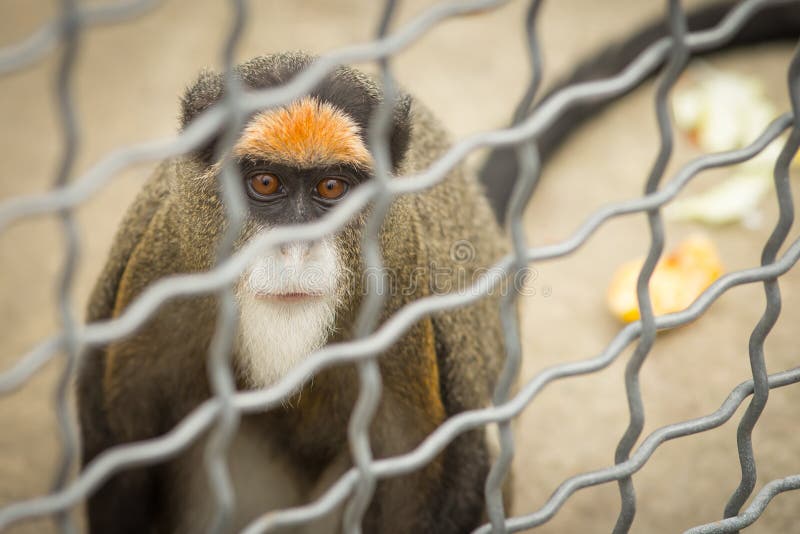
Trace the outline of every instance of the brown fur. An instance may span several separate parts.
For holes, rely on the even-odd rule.
[[[135,335],[89,354],[79,376],[79,398],[85,464],[115,444],[145,439],[162,434],[210,395],[205,365],[216,318],[215,296],[180,298],[165,304]],[[504,352],[496,297],[458,309],[438,312],[416,324],[379,357],[385,391],[370,429],[374,457],[381,458],[409,452],[447,418],[459,412],[488,405]],[[199,157],[189,156],[162,166],[130,208],[91,300],[88,318],[96,320],[117,316],[149,285],[167,275],[207,270],[213,263],[224,220],[216,174]],[[506,251],[504,241],[474,177],[457,168],[441,183],[425,191],[396,198],[385,220],[379,240],[384,262],[399,287],[387,298],[381,322],[412,301],[432,294],[431,269],[460,270],[468,280]],[[434,461],[409,475],[380,481],[364,522],[364,532],[397,533],[457,533],[472,529],[481,521],[488,457],[482,428],[457,437]],[[284,406],[244,417],[244,425],[285,461],[284,469],[306,493],[306,500],[319,494],[336,473],[350,465],[346,429],[359,387],[355,365],[343,365],[323,370]],[[203,470],[189,453],[167,464],[117,474],[89,502],[91,532],[175,532],[184,527],[186,514],[207,514],[214,506],[187,501],[186,472]],[[349,340],[360,302],[361,238],[367,213],[361,214],[336,233],[336,248],[351,272],[345,283],[346,293],[330,343]],[[428,111],[416,103],[411,108],[412,131],[399,173],[415,173],[429,166],[449,146],[446,135]],[[452,244],[469,239],[478,254],[460,263],[451,256]],[[247,219],[238,247],[256,232],[257,222]],[[254,517],[243,511],[233,526],[240,527]],[[271,507],[266,499],[258,513]]]

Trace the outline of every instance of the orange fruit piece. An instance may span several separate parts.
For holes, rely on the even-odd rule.
[[[656,316],[684,310],[710,285],[723,274],[723,267],[714,243],[706,236],[696,235],[688,238],[682,242],[671,252],[660,260],[655,269],[649,285],[653,309]],[[631,322],[641,319],[636,292],[636,284],[644,259],[640,258],[625,263],[617,269],[608,288],[607,303],[611,312],[623,322]]]

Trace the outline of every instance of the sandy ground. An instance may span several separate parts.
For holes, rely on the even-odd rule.
[[[219,66],[220,50],[229,22],[226,2],[175,0],[129,24],[94,28],[84,36],[74,85],[82,135],[75,177],[119,146],[172,135],[176,128],[177,96],[201,67]],[[522,28],[525,3],[513,2],[499,10],[442,24],[397,56],[394,63],[400,82],[434,109],[457,138],[505,124],[528,76]],[[611,464],[615,445],[629,422],[622,379],[630,348],[605,371],[564,381],[549,385],[523,413],[516,427],[515,515],[537,510],[564,478]],[[579,133],[550,165],[524,219],[533,244],[547,244],[567,238],[598,205],[639,195],[658,146],[649,84]],[[528,379],[548,365],[592,357],[600,352],[621,328],[604,308],[605,287],[619,262],[643,254],[649,241],[644,216],[637,215],[607,223],[574,255],[537,266],[536,294],[523,299],[524,375]],[[734,386],[749,376],[747,340],[764,307],[762,287],[749,285],[726,293],[697,323],[660,336],[640,375],[647,416],[645,431],[714,411]],[[734,433],[741,408],[730,422],[717,430],[663,444],[634,479],[640,501],[633,532],[672,532],[718,518],[739,477]],[[63,255],[61,231],[52,216],[25,221],[0,234],[0,369],[8,369],[20,355],[59,327],[54,297]],[[48,189],[61,151],[51,84],[57,64],[56,53],[35,66],[0,79],[0,194],[4,198]],[[48,490],[59,447],[51,403],[60,365],[51,363],[16,393],[0,398],[0,504],[30,498]],[[255,1],[238,54],[241,58],[290,48],[319,52],[370,38],[381,7],[371,0],[279,2]],[[542,36],[549,79],[602,43],[658,13],[662,2],[572,0],[548,3],[542,10]],[[123,212],[154,165],[146,164],[126,170],[78,210],[82,255],[74,289],[74,307],[79,316]],[[769,480],[800,472],[800,387],[774,391],[754,437],[760,487]],[[576,492],[541,532],[609,532],[620,507],[616,484]],[[798,364],[794,327],[800,319],[800,271],[782,277],[783,315],[766,343],[767,364],[772,373]],[[764,224],[754,231],[735,226],[709,230],[729,271],[755,265],[776,216],[774,198],[764,204]],[[785,69],[791,49],[781,45],[715,58],[716,66],[759,75],[785,110]],[[0,44],[9,44],[28,34],[56,11],[53,4],[39,0],[0,1]],[[800,492],[779,495],[749,532],[800,532]],[[687,224],[667,224],[668,246],[700,227]],[[429,2],[403,1],[398,23],[418,14]],[[10,532],[49,532],[49,522],[32,522]],[[711,173],[689,191],[701,190],[721,175]],[[669,169],[695,154],[684,146]]]

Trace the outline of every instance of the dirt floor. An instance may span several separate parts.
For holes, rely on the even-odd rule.
[[[172,0],[131,23],[93,28],[83,36],[74,86],[82,136],[74,179],[118,147],[174,134],[178,95],[202,67],[217,67],[229,22],[228,3],[209,0]],[[393,62],[399,80],[439,115],[457,138],[505,124],[528,79],[523,29],[525,2],[512,2],[499,10],[446,22],[400,53]],[[612,464],[614,447],[629,421],[622,378],[631,347],[609,368],[588,376],[560,381],[546,387],[517,422],[514,515],[537,510],[566,477]],[[635,215],[609,222],[572,256],[536,265],[535,295],[524,297],[522,323],[525,356],[523,379],[552,364],[589,358],[601,352],[621,327],[605,310],[605,288],[619,263],[645,253],[649,237],[644,215]],[[592,211],[606,203],[639,195],[658,148],[650,85],[646,85],[579,133],[550,165],[524,219],[532,244],[548,244],[567,238]],[[732,388],[749,377],[747,340],[765,305],[761,285],[736,288],[720,298],[698,322],[660,336],[640,375],[646,411],[645,435],[663,425],[706,414],[718,408]],[[739,477],[735,434],[742,407],[730,422],[717,430],[663,444],[634,479],[639,501],[633,532],[674,532],[718,518]],[[54,296],[63,259],[62,234],[54,216],[17,223],[0,236],[0,370],[9,369],[22,354],[59,328]],[[0,79],[0,197],[46,191],[53,178],[62,149],[52,88],[58,57],[56,53],[32,67]],[[16,393],[0,398],[0,505],[47,492],[59,449],[51,402],[60,365],[51,363]],[[381,4],[370,0],[252,2],[246,33],[237,54],[241,59],[289,48],[320,52],[371,38]],[[548,81],[564,73],[575,60],[659,13],[662,2],[573,0],[547,3],[542,10],[541,31]],[[80,208],[81,256],[74,292],[74,308],[79,316],[124,210],[155,164],[146,164],[127,169]],[[800,386],[773,391],[754,436],[759,488],[767,481],[800,472]],[[774,197],[763,203],[764,221],[756,230],[739,227],[707,228],[685,223],[667,223],[668,247],[694,231],[705,230],[717,244],[728,271],[755,266],[777,215]],[[541,532],[610,532],[620,505],[615,483],[576,492]],[[767,365],[772,373],[798,365],[795,328],[800,318],[800,269],[782,277],[783,314],[766,342]],[[788,109],[785,85],[789,46],[769,46],[712,58],[717,67],[759,75],[782,110]],[[0,45],[10,44],[29,34],[57,11],[52,0],[3,0],[0,4]],[[749,532],[800,532],[800,492],[779,495]],[[402,1],[398,25],[420,13],[430,1]],[[11,533],[51,531],[50,522],[33,522],[11,529]],[[669,170],[697,154],[683,143]],[[688,190],[701,191],[725,173],[709,174]]]

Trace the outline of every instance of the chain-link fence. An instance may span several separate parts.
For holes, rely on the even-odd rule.
[[[503,0],[468,1],[437,4],[397,31],[386,33],[396,4],[388,0],[374,42],[328,53],[286,86],[245,94],[231,75],[235,50],[247,20],[247,2],[231,1],[234,21],[224,52],[228,98],[206,112],[172,140],[145,143],[115,151],[81,176],[71,180],[78,143],[77,122],[71,89],[80,36],[93,25],[126,20],[156,6],[154,1],[134,1],[99,7],[80,6],[75,0],[62,0],[60,17],[15,46],[0,51],[0,73],[19,70],[61,44],[58,84],[60,122],[66,147],[51,193],[8,200],[0,206],[0,232],[18,219],[45,214],[59,214],[68,255],[59,286],[61,333],[40,343],[0,375],[0,394],[19,388],[60,351],[66,352],[68,363],[58,384],[56,407],[63,451],[51,494],[0,507],[0,529],[28,519],[53,515],[66,533],[75,529],[68,511],[82,502],[116,472],[173,458],[210,429],[208,473],[216,499],[217,518],[225,518],[235,505],[224,455],[241,415],[277,406],[310,376],[333,364],[356,363],[362,387],[349,427],[354,466],[316,500],[305,505],[264,515],[244,531],[252,533],[307,523],[345,505],[345,532],[356,532],[378,480],[405,474],[429,464],[458,434],[490,424],[499,426],[501,451],[486,481],[488,522],[478,532],[521,531],[550,521],[569,497],[582,488],[617,481],[622,502],[615,532],[629,531],[637,506],[632,477],[665,441],[719,427],[752,395],[739,425],[738,442],[742,477],[719,522],[697,527],[690,532],[732,532],[755,522],[776,494],[800,487],[800,474],[764,484],[747,508],[742,508],[756,488],[756,466],[750,437],[772,389],[800,382],[800,367],[768,375],[764,357],[764,342],[780,313],[779,277],[790,270],[800,256],[800,241],[785,244],[794,217],[789,182],[789,165],[800,144],[800,129],[793,118],[800,106],[800,56],[795,55],[787,72],[792,110],[774,120],[756,140],[744,149],[698,157],[661,185],[674,143],[666,100],[693,51],[721,46],[769,1],[743,0],[713,29],[688,34],[683,9],[677,0],[668,1],[669,36],[650,45],[617,76],[562,88],[528,116],[519,112],[514,127],[470,136],[454,145],[426,171],[400,180],[389,180],[386,139],[378,136],[370,141],[376,164],[376,178],[356,190],[321,222],[260,235],[231,255],[242,214],[234,170],[224,170],[222,184],[231,225],[221,248],[218,266],[207,272],[176,277],[153,284],[116,319],[85,325],[72,313],[71,292],[80,243],[72,211],[122,170],[135,163],[179,156],[197,147],[222,128],[232,141],[242,117],[255,110],[283,104],[305,94],[339,64],[378,61],[386,100],[376,115],[377,132],[385,129],[394,92],[390,58],[443,20],[500,6]],[[274,386],[264,390],[235,392],[228,360],[237,312],[231,286],[263,249],[288,241],[315,239],[342,226],[369,203],[386,207],[393,197],[432,186],[477,148],[516,145],[520,170],[509,205],[508,218],[514,253],[504,258],[468,291],[428,297],[411,303],[378,327],[372,320],[381,305],[380,292],[374,286],[364,302],[356,340],[322,348],[294,368]],[[466,305],[485,295],[509,273],[577,251],[608,219],[636,212],[646,213],[652,242],[636,288],[642,319],[623,328],[601,354],[587,360],[549,367],[510,393],[521,359],[519,335],[510,300],[504,306],[506,362],[491,408],[464,412],[448,419],[414,450],[396,458],[372,459],[367,428],[380,397],[381,381],[376,359],[419,319],[437,311]],[[102,346],[135,332],[169,298],[217,293],[222,306],[208,360],[214,397],[197,407],[172,430],[158,438],[108,449],[70,480],[78,442],[67,399],[82,352],[89,347]],[[655,101],[661,144],[641,198],[614,204],[593,213],[568,240],[551,245],[528,249],[521,213],[535,189],[539,174],[536,138],[572,106],[623,93],[642,83],[663,62]],[[790,133],[775,167],[774,178],[781,216],[763,250],[761,266],[728,274],[716,281],[685,311],[654,317],[648,284],[664,247],[664,227],[660,212],[699,172],[751,159],[788,129]],[[507,517],[500,493],[514,454],[510,422],[553,380],[595,372],[611,364],[629,345],[636,343],[624,375],[631,421],[617,448],[614,466],[569,477],[540,509],[522,517]],[[763,282],[767,306],[749,341],[752,379],[736,387],[715,413],[659,428],[634,448],[645,425],[638,375],[658,332],[697,320],[730,287]],[[541,78],[535,24],[540,1],[533,0],[528,11],[533,78],[520,109],[527,109]],[[368,267],[381,269],[376,233],[385,209],[375,209],[364,251]]]

